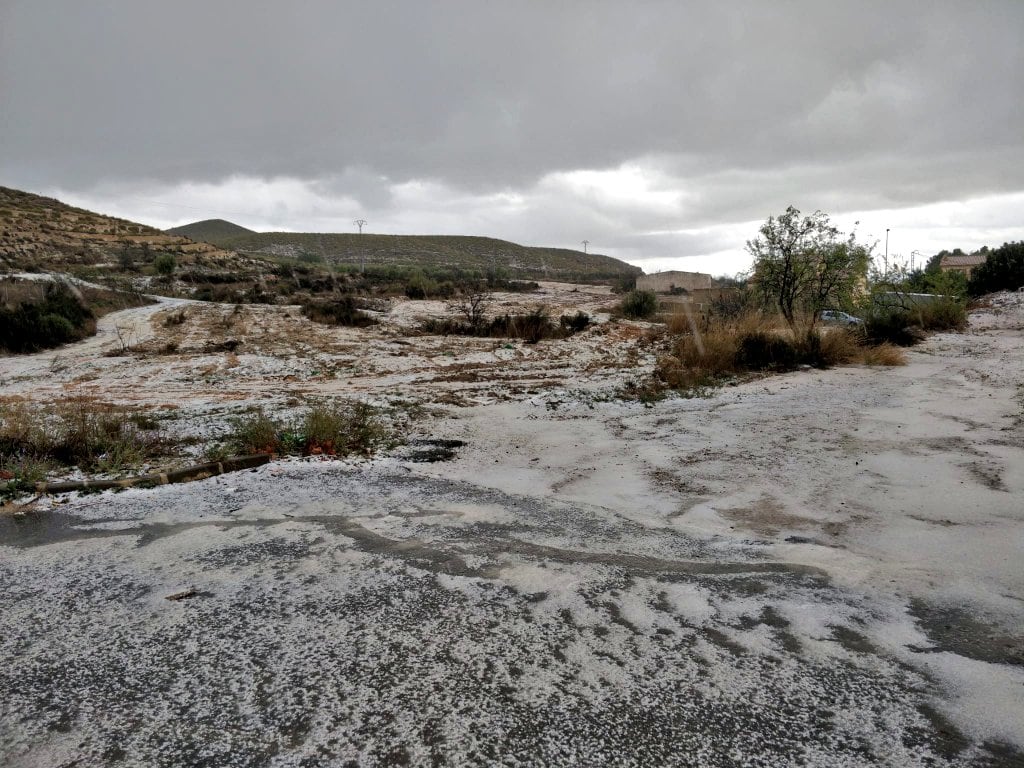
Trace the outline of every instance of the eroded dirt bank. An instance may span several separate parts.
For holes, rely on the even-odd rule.
[[[970,333],[934,337],[898,369],[849,368],[787,375],[720,390],[709,398],[640,405],[604,400],[587,374],[561,374],[567,381],[504,398],[476,392],[487,404],[452,408],[429,423],[431,436],[466,441],[451,461],[423,465],[394,455],[369,462],[285,462],[196,484],[85,497],[39,515],[0,521],[0,653],[0,756],[9,765],[765,765],[1020,765],[1024,751],[1024,504],[1024,313],[1018,303],[974,316]]]

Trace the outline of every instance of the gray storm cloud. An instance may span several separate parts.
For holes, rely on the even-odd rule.
[[[380,214],[395,206],[395,187],[411,180],[430,181],[454,196],[515,192],[568,216],[583,203],[551,195],[544,180],[558,173],[636,164],[653,170],[684,196],[676,211],[633,212],[623,203],[585,214],[599,226],[653,231],[666,228],[672,216],[686,215],[694,225],[756,219],[802,198],[833,210],[903,206],[1024,190],[1024,45],[1024,2],[745,3],[209,2],[7,0],[0,10],[0,183],[36,189],[90,190],[101,185],[211,183],[233,176],[302,179]]]

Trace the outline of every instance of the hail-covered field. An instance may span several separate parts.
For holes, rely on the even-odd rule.
[[[355,398],[409,411],[407,443],[372,459],[288,460],[199,482],[46,501],[24,516],[0,518],[0,764],[15,766],[96,765],[237,766],[398,765],[1003,766],[1024,761],[1024,304],[1006,294],[974,315],[968,333],[937,335],[910,352],[907,367],[796,372],[646,405],[614,396],[620,386],[650,370],[658,350],[642,324],[604,322],[569,339],[537,343],[417,335],[417,317],[446,311],[427,302],[401,302],[381,310],[382,324],[363,330],[317,327],[290,309],[190,304],[131,310],[104,318],[98,338],[45,355],[0,359],[4,397],[44,402],[79,393],[165,410],[167,430],[205,435],[243,406],[285,409],[308,398]],[[604,320],[613,300],[602,288],[549,285],[541,297],[556,314],[583,309]],[[423,463],[422,440],[453,448]],[[539,298],[498,296],[510,311]]]

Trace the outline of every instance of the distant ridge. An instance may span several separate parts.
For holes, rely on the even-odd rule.
[[[146,225],[77,208],[48,197],[0,186],[0,273],[14,271],[65,271],[84,275],[93,280],[105,277],[152,277],[155,258],[164,252],[174,257],[179,274],[199,275],[216,273],[221,284],[227,276],[240,282],[278,270],[294,275],[294,261],[304,262],[307,271],[319,264],[335,265],[356,271],[376,269],[382,271],[464,272],[468,276],[575,282],[619,283],[643,274],[641,269],[609,256],[559,248],[530,247],[495,238],[472,236],[285,233],[259,233],[220,219],[201,221],[164,231]]]
[[[195,241],[215,243],[218,239],[224,239],[256,233],[254,231],[222,219],[208,219],[165,230],[169,234],[186,237]]]
[[[643,274],[641,269],[609,256],[568,249],[525,246],[499,239],[475,236],[417,235],[395,235],[336,233],[254,232],[222,220],[210,220],[182,226],[167,231],[207,242],[251,257],[289,258],[351,266],[451,268],[483,272],[499,269],[519,278],[563,280],[614,280]]]

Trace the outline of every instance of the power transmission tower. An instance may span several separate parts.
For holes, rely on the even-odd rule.
[[[358,226],[359,230],[359,234],[362,234],[362,230],[364,225],[367,224],[367,221],[363,219],[359,219],[354,221],[354,223]]]
[[[581,241],[584,247],[584,253],[587,253],[587,249],[590,241],[585,239]]]

